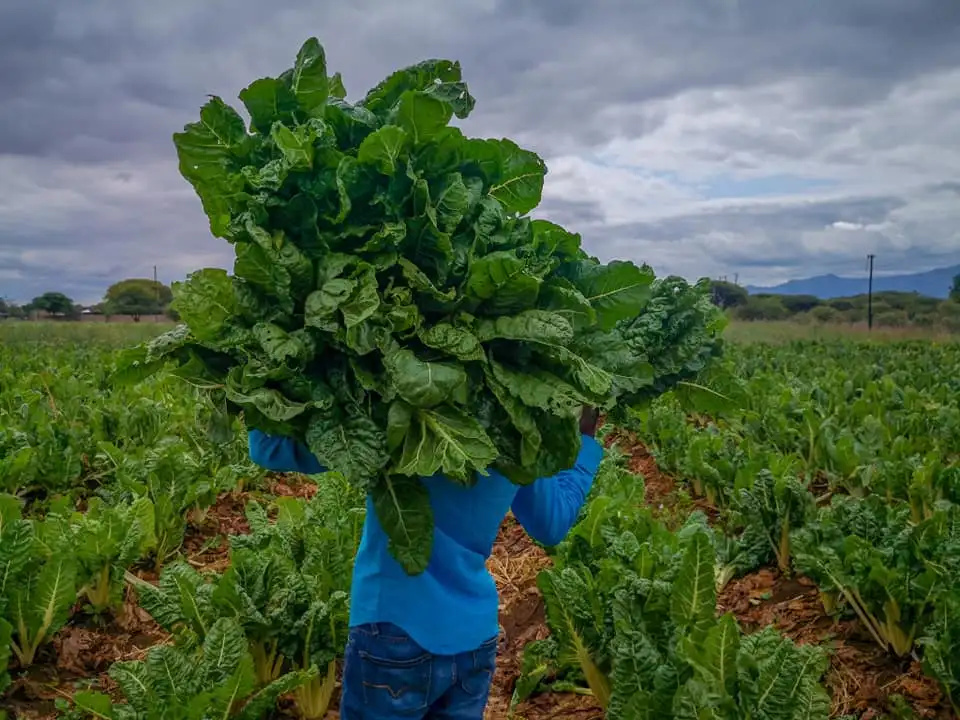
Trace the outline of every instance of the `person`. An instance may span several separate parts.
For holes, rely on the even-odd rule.
[[[547,546],[557,545],[574,525],[594,481],[604,451],[595,439],[599,417],[596,409],[584,408],[580,422],[582,445],[574,466],[552,477],[539,479],[527,486],[517,486],[492,469],[469,489],[440,477],[424,478],[435,520],[433,548],[428,566],[422,574],[408,575],[388,551],[388,540],[368,496],[366,519],[353,570],[349,631],[344,663],[340,716],[344,720],[482,720],[495,668],[499,632],[497,588],[485,565],[508,508],[531,537]],[[325,470],[307,448],[297,441],[252,430],[249,434],[251,460],[270,471],[318,474]]]

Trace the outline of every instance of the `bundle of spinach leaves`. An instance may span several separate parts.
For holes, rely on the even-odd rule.
[[[172,363],[176,374],[205,391],[225,413],[242,414],[248,427],[301,440],[321,462],[370,493],[396,559],[411,573],[423,571],[430,557],[433,523],[426,490],[417,478],[441,473],[451,481],[470,485],[492,467],[521,484],[572,466],[579,449],[578,415],[585,404],[610,409],[641,403],[698,374],[719,349],[723,318],[711,303],[706,283],[691,285],[676,277],[657,281],[650,268],[619,260],[604,265],[581,250],[580,237],[553,223],[527,216],[540,202],[546,168],[541,158],[509,140],[469,139],[449,122],[468,115],[475,105],[456,62],[432,59],[394,73],[351,105],[339,75],[328,76],[323,48],[313,37],[301,47],[294,67],[276,78],[260,78],[240,93],[251,124],[216,96],[201,109],[200,120],[174,136],[182,173],[199,194],[213,234],[233,244],[236,257],[232,275],[220,269],[201,269],[175,288],[175,307],[184,325],[122,356],[117,377],[138,379]]]

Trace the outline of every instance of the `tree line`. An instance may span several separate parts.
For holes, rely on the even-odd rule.
[[[714,303],[728,311],[733,318],[746,321],[780,321],[787,320],[805,322],[858,324],[867,322],[869,299],[866,293],[850,297],[823,299],[810,295],[750,294],[743,286],[724,281],[713,281],[712,286]],[[881,327],[895,327],[914,326],[941,328],[951,332],[960,332],[960,274],[953,278],[948,300],[907,292],[877,292],[873,294],[873,312],[875,324]]]
[[[170,306],[173,298],[171,289],[162,283],[150,279],[130,278],[115,283],[107,289],[102,302],[88,308],[78,304],[71,298],[62,292],[50,291],[36,297],[30,302],[24,305],[8,302],[0,297],[0,317],[27,318],[41,312],[53,317],[66,320],[77,320],[87,308],[93,313],[107,315],[126,315],[138,320],[143,316],[167,315],[175,319]]]

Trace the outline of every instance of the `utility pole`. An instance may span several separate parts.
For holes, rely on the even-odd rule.
[[[873,324],[873,303],[872,292],[873,286],[874,254],[868,254],[869,277],[868,282],[868,330],[872,330]]]
[[[155,264],[153,267],[153,276],[155,293],[156,305],[158,312],[160,308],[160,295],[159,286],[157,278],[157,267]],[[159,312],[155,317],[155,322],[158,321]]]

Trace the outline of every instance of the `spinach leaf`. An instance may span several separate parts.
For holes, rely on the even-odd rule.
[[[658,282],[649,268],[622,259],[605,265],[581,250],[580,236],[550,222],[525,216],[539,206],[547,169],[541,157],[509,140],[467,138],[449,122],[469,115],[475,105],[456,61],[430,60],[395,72],[354,104],[347,103],[341,77],[329,76],[324,48],[312,37],[301,48],[293,68],[274,78],[257,79],[239,95],[251,119],[248,129],[237,112],[216,96],[202,108],[200,120],[174,136],[181,172],[201,199],[213,234],[233,244],[236,257],[232,277],[220,269],[201,269],[174,287],[174,306],[185,325],[143,350],[128,352],[118,368],[117,379],[138,380],[172,363],[252,428],[293,437],[307,445],[323,464],[370,494],[397,558],[408,572],[420,572],[429,562],[433,520],[420,477],[442,474],[464,485],[493,466],[522,484],[569,468],[580,446],[576,420],[584,403],[606,409],[638,406],[682,382],[696,378],[719,349],[722,314],[711,304],[708,288],[673,278]],[[317,395],[296,391],[305,387],[330,389]]]

